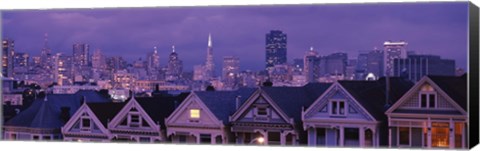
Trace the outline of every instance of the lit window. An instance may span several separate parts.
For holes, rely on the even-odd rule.
[[[190,118],[195,118],[196,119],[200,118],[200,110],[198,109],[191,109],[190,112]]]

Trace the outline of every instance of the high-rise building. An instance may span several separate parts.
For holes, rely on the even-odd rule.
[[[205,66],[203,65],[196,65],[192,68],[194,68],[193,71],[193,80],[196,81],[204,81],[206,79],[205,74]]]
[[[172,46],[172,52],[169,57],[168,66],[167,64],[166,80],[169,81],[173,81],[177,80],[182,77],[181,76],[183,71],[183,62],[179,59],[178,55],[175,51],[175,46]]]
[[[393,69],[394,59],[403,59],[407,58],[407,49],[406,51],[407,42],[403,41],[395,42],[390,41],[386,41],[384,44],[384,64],[384,75],[388,75],[389,76],[393,75]]]
[[[28,67],[30,62],[29,61],[29,54],[27,53],[15,53],[14,56],[14,67]]]
[[[14,69],[14,53],[15,55],[14,46],[14,41],[9,39],[5,39],[3,40],[2,41],[2,75],[5,77],[13,77]]]
[[[362,80],[366,77],[367,73],[368,59],[368,53],[360,53],[357,58],[357,60],[354,72],[354,79],[357,80]]]
[[[346,67],[348,63],[348,57],[346,53],[334,53],[327,56],[326,57],[326,62],[325,66],[327,74],[332,75],[346,75]]]
[[[87,44],[78,44],[78,43],[73,45],[73,57],[74,65],[77,67],[85,66],[89,66],[90,61],[89,52],[89,45]]]
[[[222,76],[222,78],[224,83],[224,87],[227,88],[232,88],[232,89],[236,87],[238,81],[239,67],[239,59],[238,57],[230,56],[226,56],[223,61]]]
[[[155,71],[160,70],[161,66],[160,65],[160,57],[157,50],[157,47],[154,47],[154,51],[148,54],[147,57],[147,67],[149,72],[153,72]]]
[[[366,75],[370,75],[369,74],[373,76],[377,79],[384,76],[384,52],[380,50],[375,49],[375,50],[369,52],[367,58],[367,66]]]
[[[48,45],[48,33],[45,33],[44,36],[44,45],[41,51],[40,60],[42,68],[47,69],[47,70],[51,69],[53,65],[52,63],[53,63],[52,59],[51,50]]]
[[[106,64],[106,59],[101,50],[102,49],[97,49],[93,52],[92,59],[92,65],[93,69],[106,69],[107,65]]]
[[[405,59],[394,59],[393,76],[398,76],[406,78],[414,82],[420,80],[423,76],[427,75],[448,76],[455,76],[456,70],[455,64],[455,60],[445,59],[441,59],[440,56],[432,55],[410,55]]]
[[[206,74],[207,78],[213,78],[215,75],[215,71],[213,55],[213,50],[212,43],[211,34],[209,34],[208,40],[207,55],[205,64]]]
[[[118,56],[110,57],[106,60],[107,64],[107,70],[111,71],[112,72],[116,72],[116,71],[125,69],[127,65],[127,63],[122,57]]]
[[[68,56],[62,53],[57,53],[57,54],[53,56],[54,64],[53,69],[54,78],[58,85],[68,85],[73,83],[72,70],[72,57],[70,56]]]
[[[320,59],[318,55],[318,52],[313,49],[313,47],[311,47],[309,51],[307,51],[304,57],[304,64],[303,62],[304,70],[304,74],[306,77],[306,81],[309,82],[315,82],[320,76],[320,68],[319,63],[320,65]]]
[[[266,70],[270,70],[274,65],[285,64],[287,61],[287,35],[281,31],[279,30],[273,30],[266,34]]]

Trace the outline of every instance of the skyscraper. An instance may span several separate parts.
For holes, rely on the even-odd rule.
[[[456,69],[455,64],[455,60],[445,59],[440,58],[440,56],[432,55],[410,55],[405,59],[394,59],[394,63],[393,74],[394,76],[398,76],[406,78],[412,81],[412,82],[416,82],[426,75],[449,76],[455,76]]]
[[[183,62],[179,59],[178,55],[175,51],[175,46],[172,46],[172,52],[169,57],[168,66],[167,64],[166,80],[169,81],[174,81],[179,79],[183,71]]]
[[[90,61],[89,54],[89,45],[87,44],[78,44],[78,43],[73,45],[73,57],[74,65],[77,67],[85,66],[89,66]]]
[[[62,53],[57,53],[57,54],[53,56],[54,64],[53,69],[54,78],[58,85],[65,85],[72,84],[72,78],[73,80],[72,73],[72,57],[70,56],[68,56]]]
[[[104,55],[102,53],[101,49],[97,49],[93,52],[92,59],[92,65],[93,69],[106,69],[106,59]]]
[[[48,70],[49,68],[50,70],[52,65],[53,67],[52,61],[51,50],[48,45],[48,33],[45,33],[44,36],[44,45],[41,51],[40,60],[42,67]]]
[[[328,55],[326,58],[326,63],[325,67],[327,70],[327,74],[332,75],[346,75],[346,67],[348,64],[348,57],[346,53],[335,53]]]
[[[268,70],[272,69],[274,65],[283,64],[287,63],[287,35],[281,31],[279,30],[273,30],[266,34],[266,70]]]
[[[2,41],[2,75],[5,77],[13,77],[14,63],[14,53],[15,55],[14,46],[14,41],[9,39],[5,39],[3,40]]]
[[[235,87],[237,83],[237,79],[239,72],[239,59],[238,57],[230,56],[226,56],[223,61],[222,76],[222,80],[223,78],[225,88],[233,88]]]
[[[209,34],[208,40],[207,55],[205,65],[206,73],[207,78],[213,78],[215,76],[215,72],[213,56],[213,50],[212,43],[211,34]]]
[[[307,51],[304,57],[304,74],[306,77],[306,81],[309,82],[315,82],[318,77],[319,79],[319,67],[320,59],[318,56],[318,52],[314,51],[313,47],[311,47],[309,51]]]
[[[154,47],[154,51],[148,54],[147,57],[147,67],[149,71],[158,70],[160,69],[160,59],[157,49],[157,47]]]
[[[400,58],[398,59],[403,59],[407,58],[407,52],[406,48],[407,44],[405,41],[394,42],[390,41],[386,41],[384,44],[384,64],[384,75],[388,75],[389,76],[393,75],[393,67],[394,59]]]

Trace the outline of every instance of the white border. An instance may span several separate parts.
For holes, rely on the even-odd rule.
[[[183,1],[163,0],[159,1],[155,0],[103,0],[99,1],[95,0],[15,0],[0,0],[0,10],[23,9],[47,9],[70,8],[104,8],[127,7],[147,7],[170,6],[193,6],[244,5],[277,4],[332,4],[357,3],[398,2],[428,2],[425,0],[334,0],[266,0],[262,1],[254,0],[245,0],[241,1],[235,0],[224,0],[220,2],[213,0],[181,0]],[[11,149],[16,150],[39,149],[39,148],[51,150],[74,150],[100,150],[105,149],[128,150],[138,150],[140,147],[143,150],[174,150],[178,149],[195,150],[211,150],[218,149],[236,151],[241,151],[250,149],[259,150],[263,150],[268,149],[263,147],[232,146],[190,145],[169,145],[165,144],[153,145],[124,144],[108,143],[84,143],[38,142],[4,141],[0,141],[1,150]],[[296,150],[300,149],[305,151],[310,150],[319,150],[319,148],[293,147],[275,147],[276,150]],[[327,148],[332,151],[339,150],[346,150],[343,148]],[[435,0],[435,2],[445,2],[451,0]],[[480,149],[478,145],[475,149]],[[401,150],[399,149],[389,149],[392,150]],[[375,150],[373,149],[364,149],[367,150]],[[478,2],[474,2],[478,6]]]

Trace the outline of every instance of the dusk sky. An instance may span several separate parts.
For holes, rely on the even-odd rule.
[[[350,59],[356,59],[359,51],[371,50],[375,47],[382,49],[383,43],[387,40],[397,41],[404,40],[408,42],[408,50],[423,54],[439,55],[443,58],[456,60],[456,66],[466,69],[467,50],[468,2],[451,2],[449,3],[410,3],[388,4],[348,4],[334,5],[330,4],[267,6],[189,7],[178,7],[94,9],[44,10],[19,10],[2,12],[2,37],[15,40],[15,52],[27,52],[33,55],[39,55],[43,44],[43,35],[48,32],[49,38],[49,45],[54,53],[61,52],[72,55],[72,43],[87,43],[91,45],[90,52],[98,48],[107,56],[124,56],[129,62],[141,57],[145,59],[147,53],[153,51],[153,47],[157,46],[160,53],[162,65],[166,65],[168,56],[171,51],[171,46],[175,45],[180,58],[184,63],[184,71],[192,71],[193,65],[205,63],[208,33],[212,33],[214,57],[218,74],[221,68],[224,56],[236,56],[240,58],[241,69],[261,70],[265,68],[265,34],[272,30],[281,30],[287,34],[287,55],[288,62],[292,63],[294,58],[302,58],[306,51],[312,46],[322,55],[327,55],[334,52],[347,52]]]

